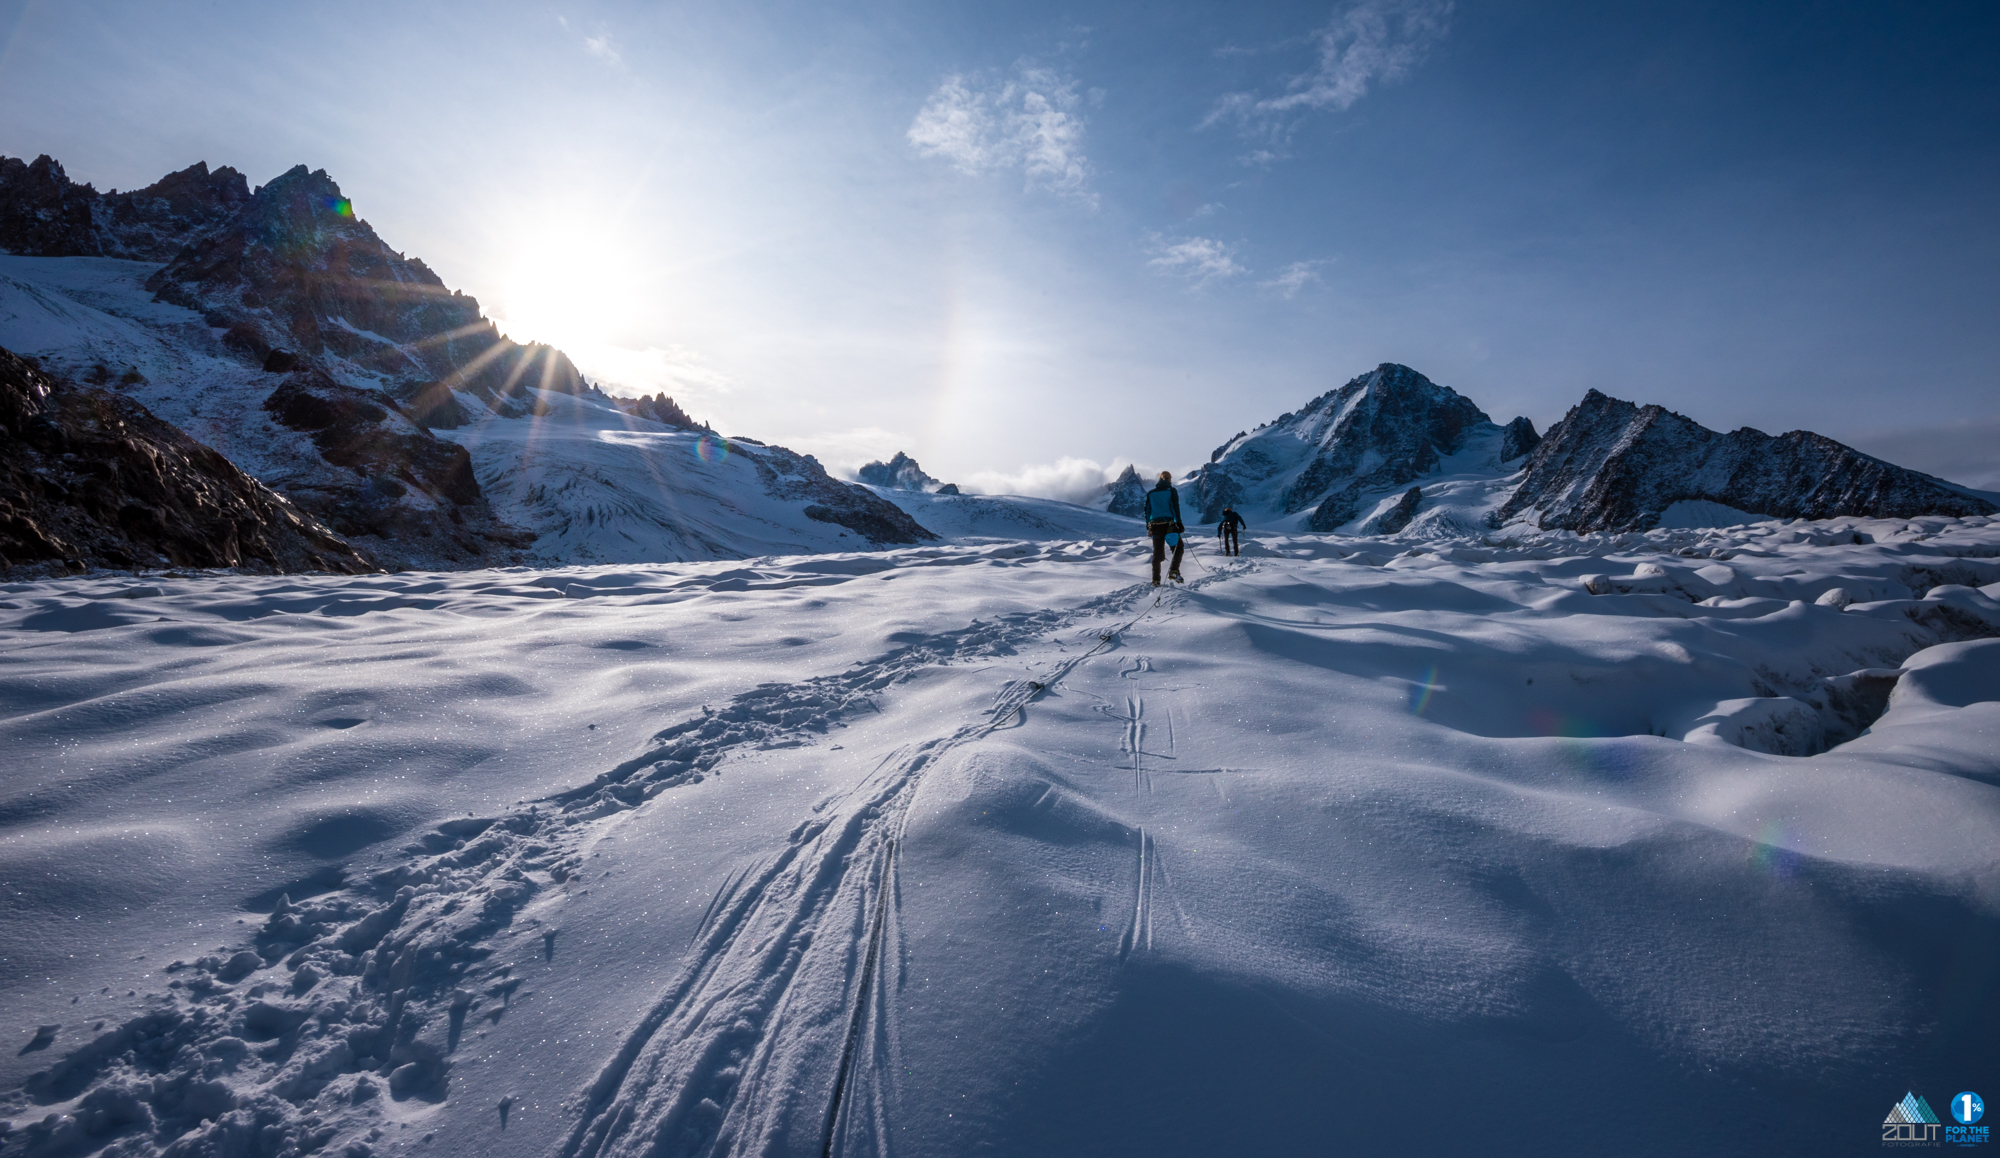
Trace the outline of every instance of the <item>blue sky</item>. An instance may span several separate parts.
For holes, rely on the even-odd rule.
[[[1221,441],[1387,360],[1406,363],[1470,396],[1500,422],[1524,412],[1545,428],[1589,388],[1671,407],[1715,428],[1813,429],[1973,485],[2000,488],[2000,17],[1990,5],[1660,3],[1064,4],[244,4],[0,3],[0,153],[57,156],[76,180],[132,188],[200,158],[265,181],[296,162],[328,169],[388,243],[421,257],[523,336],[553,339],[600,376],[671,393],[722,428],[815,452],[836,469],[905,448],[938,477],[1047,493],[1075,492],[1117,461],[1185,468]]]

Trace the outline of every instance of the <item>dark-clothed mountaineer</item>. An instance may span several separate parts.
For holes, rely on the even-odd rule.
[[[1231,507],[1225,506],[1222,512],[1217,535],[1223,540],[1224,555],[1234,556],[1240,554],[1240,529],[1246,525],[1240,514]]]

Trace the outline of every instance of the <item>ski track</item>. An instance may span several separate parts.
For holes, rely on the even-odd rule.
[[[488,961],[512,926],[540,924],[524,911],[580,880],[584,847],[600,823],[717,773],[735,752],[804,746],[848,718],[875,711],[880,693],[926,668],[1002,654],[1086,621],[1106,621],[1143,603],[1138,615],[1084,637],[1096,646],[1061,659],[1044,679],[1010,680],[982,719],[891,753],[858,787],[815,808],[772,857],[724,878],[701,920],[682,971],[570,1109],[580,1117],[559,1158],[721,1154],[803,1148],[802,1132],[828,1154],[848,1138],[887,1152],[883,1060],[894,1053],[894,1025],[881,1000],[901,957],[894,891],[896,835],[924,771],[946,752],[1024,717],[1028,703],[1082,662],[1111,648],[1129,624],[1161,604],[1135,585],[1066,610],[1012,614],[916,642],[840,673],[791,684],[765,684],[658,732],[646,750],[582,785],[501,816],[444,821],[407,860],[310,900],[282,899],[248,943],[168,966],[170,992],[29,1080],[24,1101],[53,1110],[25,1129],[0,1128],[7,1151],[42,1158],[94,1152],[113,1158],[311,1154],[349,1131],[311,1111],[327,1102],[358,1105],[386,1095],[435,1103],[447,1097],[450,1060],[469,1017],[499,1023],[521,981]],[[255,1072],[261,1092],[246,1098],[216,1078]],[[376,1131],[349,1142],[342,1158],[370,1158]]]
[[[1044,680],[1013,680],[1002,688],[984,719],[890,754],[862,784],[794,831],[787,847],[724,905],[684,973],[654,1007],[585,1095],[578,1124],[557,1158],[807,1152],[805,1131],[816,1129],[819,1153],[889,1152],[887,1117],[895,1032],[886,1010],[886,961],[902,959],[895,884],[900,831],[926,771],[950,750],[983,737],[1020,717],[1030,702],[1080,664],[1114,646],[1121,634],[1166,598],[1142,599],[1151,589],[1134,588],[1099,601],[1080,615],[1141,603],[1137,616],[1097,635],[1096,646],[1059,662]]]

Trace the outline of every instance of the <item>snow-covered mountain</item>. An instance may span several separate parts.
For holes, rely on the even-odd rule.
[[[1592,390],[1542,440],[1529,460],[1523,478],[1499,512],[1502,519],[1528,518],[1541,528],[1583,531],[1647,529],[1689,507],[1706,504],[1726,509],[1710,515],[1747,522],[1765,518],[1898,517],[1993,514],[1994,504],[1942,480],[1881,461],[1813,432],[1798,430],[1774,437],[1745,427],[1724,436],[1658,405],[1639,407]]]
[[[1369,499],[1402,488],[1421,477],[1483,465],[1498,470],[1505,432],[1470,400],[1407,367],[1388,363],[1251,432],[1241,432],[1216,449],[1209,462],[1191,473],[1184,483],[1200,522],[1216,522],[1224,506],[1233,506],[1256,526],[1329,532],[1355,524],[1367,511]]]
[[[617,403],[586,383],[560,351],[501,338],[473,298],[449,290],[421,261],[388,248],[325,173],[297,167],[251,193],[234,172],[197,166],[117,203],[66,181],[58,164],[0,165],[0,222],[11,222],[17,252],[0,258],[0,346],[34,356],[53,374],[121,391],[309,510],[382,566],[452,568],[522,561],[611,562],[722,558],[916,543],[931,533],[867,489],[830,478],[812,458],[747,440],[715,439],[663,395]],[[127,201],[145,211],[150,250],[114,228]],[[669,444],[740,449],[731,465],[653,449]],[[135,253],[166,259],[164,264],[81,254]],[[188,188],[216,189],[211,213]],[[169,226],[186,231],[168,250]]]
[[[1641,530],[1662,525],[1729,525],[1775,518],[1896,517],[1993,514],[1995,505],[1967,489],[1874,458],[1806,430],[1775,437],[1746,428],[1724,436],[1657,405],[1642,408],[1593,391],[1543,438],[1524,416],[1498,427],[1472,401],[1402,365],[1384,364],[1294,412],[1229,440],[1181,484],[1200,520],[1212,523],[1231,504],[1257,528],[1374,534],[1457,535],[1518,525],[1578,531]]]

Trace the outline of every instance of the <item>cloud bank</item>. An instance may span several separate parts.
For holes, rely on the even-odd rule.
[[[972,493],[1032,496],[1088,505],[1101,497],[1105,488],[1127,465],[1126,460],[1116,460],[1108,466],[1086,458],[1065,457],[1051,463],[1025,465],[1013,472],[980,471],[960,481],[961,488]]]

